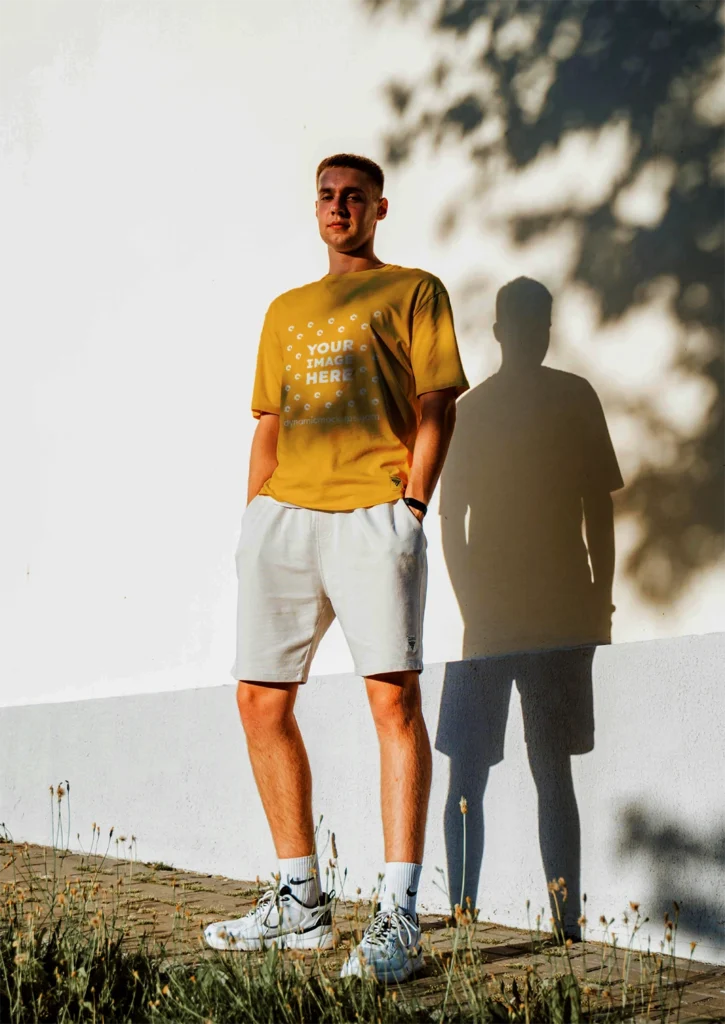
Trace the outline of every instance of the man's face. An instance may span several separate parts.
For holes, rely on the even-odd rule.
[[[340,253],[354,252],[366,244],[373,236],[377,222],[385,217],[387,210],[387,200],[377,196],[373,182],[364,172],[351,168],[335,168],[325,168],[319,179],[315,207],[321,239],[329,246]]]

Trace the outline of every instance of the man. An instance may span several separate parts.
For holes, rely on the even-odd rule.
[[[206,940],[218,949],[259,949],[273,944],[300,949],[332,945],[331,896],[319,891],[319,867],[315,851],[309,762],[293,712],[298,686],[306,681],[317,644],[337,615],[367,692],[380,746],[382,816],[386,863],[378,913],[343,967],[342,976],[369,973],[381,980],[404,980],[422,965],[416,898],[421,869],[431,770],[430,744],[421,710],[422,627],[426,582],[426,544],[422,521],[442,468],[455,420],[455,398],[469,387],[458,354],[449,299],[442,282],[427,272],[384,263],[374,253],[375,231],[388,212],[382,168],[364,157],[341,153],[322,161],[317,170],[316,212],[320,234],[329,251],[329,273],[319,280],[281,295],[268,307],[259,348],[251,411],[259,420],[251,449],[248,500],[236,557],[239,582],[237,659],[232,671],[238,682],[238,704],[252,766],[279,859],[280,888],[267,892],[247,916],[207,927]]]

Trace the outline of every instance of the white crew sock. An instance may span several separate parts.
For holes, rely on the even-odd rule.
[[[385,873],[380,896],[381,910],[390,910],[397,907],[406,911],[414,917],[416,913],[416,903],[418,886],[422,868],[420,864],[397,862],[393,862],[385,864]]]
[[[296,899],[309,906],[314,906],[318,901],[321,890],[319,879],[319,867],[317,854],[314,853],[306,857],[279,859],[280,887],[288,885]]]

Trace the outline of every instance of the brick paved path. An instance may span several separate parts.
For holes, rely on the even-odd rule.
[[[106,908],[119,907],[129,927],[129,943],[134,943],[143,932],[163,943],[168,955],[191,962],[215,954],[204,946],[201,933],[210,921],[240,916],[252,907],[261,890],[256,883],[179,870],[164,865],[60,852],[30,844],[1,843],[0,848],[0,884],[27,890],[29,875],[42,882],[57,877],[61,890],[66,881],[79,884],[92,880],[98,883],[98,898]],[[594,942],[578,943],[565,951],[548,941],[533,944],[530,933],[482,921],[459,934],[459,947],[472,948],[485,964],[485,972],[498,980],[522,979],[533,966],[542,977],[571,970],[596,994],[608,989],[616,1003],[621,991],[621,980],[626,969],[630,985],[641,979],[643,970],[651,978],[653,963]],[[682,992],[679,1021],[725,1021],[725,968],[677,958],[672,965]],[[446,966],[450,961],[457,931],[441,915],[422,917],[427,966],[405,989],[425,1003],[440,1001],[447,984]],[[354,938],[362,933],[370,907],[365,903],[338,902],[335,920],[338,941],[335,949],[305,956],[312,962],[319,955],[324,969],[334,977]],[[651,985],[639,1019],[661,1019],[661,1010]],[[671,989],[667,996],[670,1006],[676,1005],[678,994]]]

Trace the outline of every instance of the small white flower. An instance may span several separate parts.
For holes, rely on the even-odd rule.
[[[376,399],[373,399],[371,404],[374,405],[380,404],[379,403],[379,399],[375,398]]]
[[[298,360],[302,358],[301,353],[297,353],[295,358]]]
[[[311,320],[307,325],[308,328],[312,328],[314,324],[313,323]]]
[[[290,332],[294,331],[294,325],[290,325],[288,328],[289,333]]]
[[[293,346],[288,344],[287,349],[288,352],[293,350]]]
[[[301,374],[297,373],[294,377],[295,380],[300,380],[301,378]]]
[[[383,315],[382,314],[380,310],[376,310],[373,315],[375,318],[379,318]]]
[[[309,411],[311,407],[310,404],[305,404],[303,408],[307,411]]]
[[[366,344],[362,344],[360,347],[361,352],[362,351],[366,351],[368,346]]]
[[[358,315],[357,314],[353,314],[350,316],[350,320],[354,321],[358,319]]]
[[[360,325],[362,330],[366,330],[369,328],[369,324],[368,323],[364,323]]]
[[[319,392],[314,393],[314,398],[318,399],[321,397],[321,393]]]
[[[321,336],[323,334],[323,330],[322,329],[318,329],[317,334],[317,336]]]
[[[362,366],[359,368],[359,372],[362,373],[366,373],[367,371],[366,367]]]
[[[285,365],[287,366],[285,368],[287,372],[290,372],[292,368],[291,365]]]
[[[338,333],[343,333],[345,329],[343,326],[338,327]]]
[[[340,397],[343,395],[343,391],[341,390],[337,390],[336,392],[336,396],[339,397]]]
[[[327,402],[324,407],[328,409],[332,407],[332,403],[331,402]]]
[[[284,390],[286,392],[288,392],[291,388],[292,387],[288,384],[289,385],[285,385]]]
[[[284,409],[285,412],[288,413],[291,411],[291,407],[289,406],[285,406]]]
[[[332,317],[328,319],[328,323],[332,325],[335,321],[335,319],[336,318]]]
[[[300,394],[296,394],[294,397],[296,401],[299,401],[301,397]]]
[[[297,337],[298,341],[299,340],[303,338],[303,334],[302,333],[298,333],[296,337]]]
[[[372,382],[375,383],[379,382],[378,381],[378,377],[377,376],[373,376],[372,378]]]

